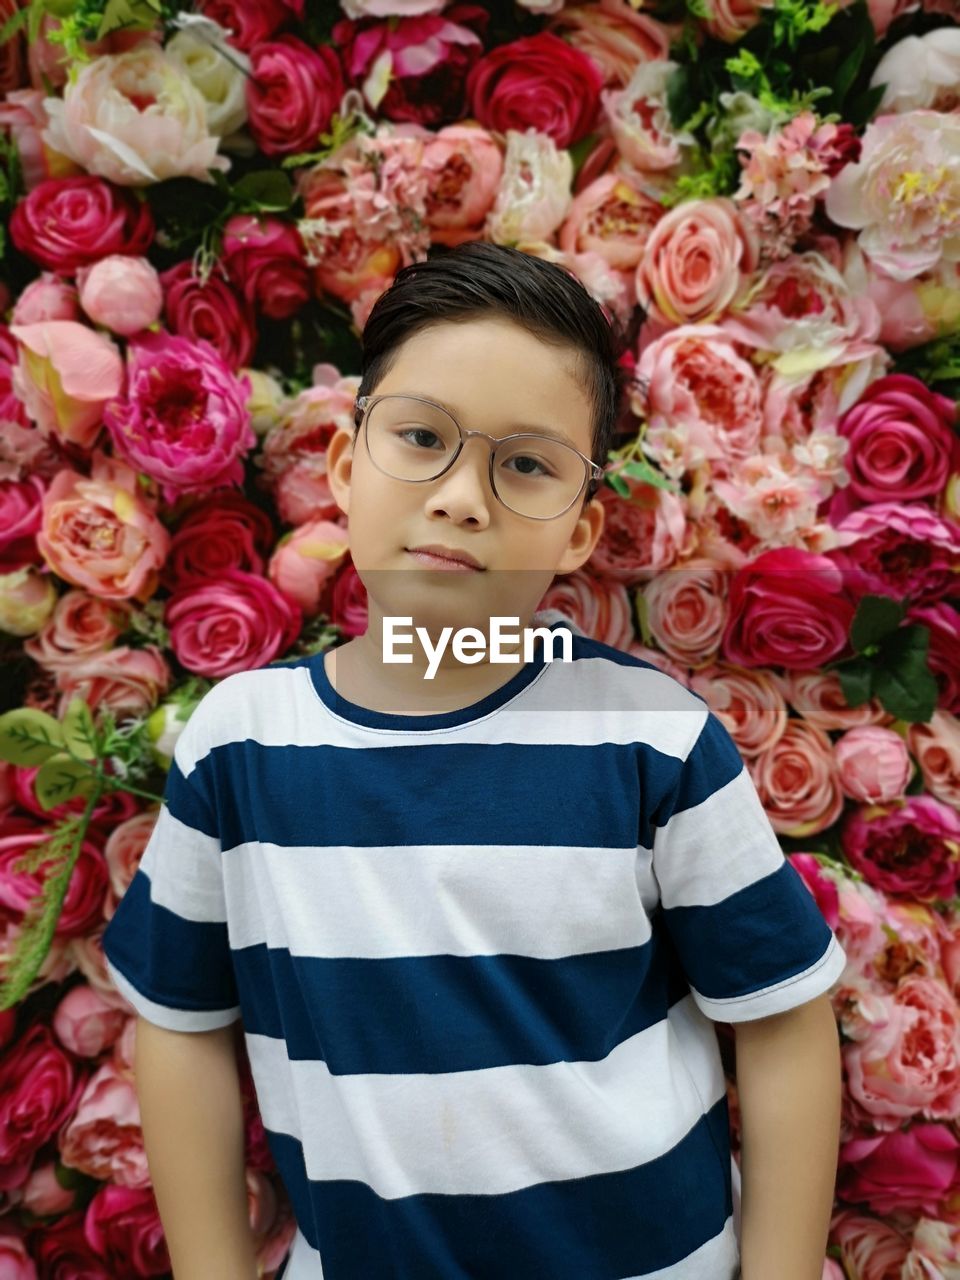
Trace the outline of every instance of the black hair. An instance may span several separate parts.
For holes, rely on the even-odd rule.
[[[369,395],[391,368],[402,344],[420,330],[439,322],[454,322],[484,315],[503,316],[543,340],[579,351],[582,382],[594,406],[591,455],[594,462],[604,466],[618,425],[627,375],[620,360],[625,344],[625,331],[603,309],[575,276],[559,265],[508,246],[473,239],[401,268],[388,289],[376,299],[362,333],[361,381],[356,396]],[[591,479],[585,492],[584,504],[591,498],[601,482]],[[358,412],[354,423],[358,426],[363,415]]]

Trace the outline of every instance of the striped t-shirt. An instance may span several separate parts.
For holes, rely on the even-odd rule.
[[[732,738],[702,698],[640,659],[575,632],[570,663],[543,646],[501,688],[462,710],[418,716],[379,713],[339,697],[325,673],[322,654],[230,675],[205,694],[177,741],[162,808],[138,869],[103,937],[110,974],[139,1015],[168,1029],[202,1032],[241,1019],[262,1120],[299,1226],[283,1280],[735,1280],[739,1250],[724,1074],[713,1020],[735,1023],[784,1012],[829,990],[845,966],[845,954],[799,875],[785,858]]]

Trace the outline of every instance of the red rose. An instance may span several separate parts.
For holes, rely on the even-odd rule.
[[[398,122],[414,122],[429,127],[461,120],[466,113],[465,90],[467,75],[483,52],[483,39],[491,15],[481,7],[469,4],[452,6],[441,14],[394,18],[384,21],[366,19],[358,21],[342,19],[332,27],[333,42],[340,47],[348,81],[363,92],[372,66],[386,54],[390,60],[389,84],[383,97],[373,101],[367,96],[368,106],[383,118]]]
[[[841,571],[829,558],[794,548],[778,548],[763,553],[735,574],[729,590],[729,619],[723,637],[723,653],[727,661],[746,667],[782,666],[794,670],[816,670],[845,650],[855,607],[846,591]]]
[[[47,486],[38,475],[29,475],[21,481],[0,480],[0,573],[11,573],[21,568],[43,562],[36,544],[35,536],[42,523],[42,501]]]
[[[303,620],[300,608],[286,599],[272,583],[259,575],[230,569],[213,582],[192,584],[170,597],[166,604],[165,623],[170,630],[170,642],[178,660],[189,671],[218,679],[235,672],[262,667],[283,654],[298,637]]]
[[[230,44],[244,51],[249,51],[253,45],[267,39],[289,21],[303,18],[304,0],[257,0],[256,4],[248,0],[206,0],[200,7],[204,14],[232,33],[227,39]]]
[[[10,222],[10,234],[17,248],[42,266],[64,274],[72,274],[78,267],[90,265],[111,254],[143,255],[152,243],[155,228],[149,204],[97,176],[82,175],[60,179],[53,178],[42,181],[16,204]]]
[[[219,274],[213,272],[204,284],[195,276],[191,261],[184,261],[162,273],[160,278],[164,293],[164,317],[171,332],[195,341],[205,340],[213,346],[227,365],[234,371],[250,363],[257,340],[254,317],[251,308]]]
[[[198,503],[180,522],[172,538],[170,551],[161,573],[162,585],[173,593],[182,590],[191,582],[216,580],[226,571],[236,569],[262,575],[265,568],[267,555],[274,541],[274,530],[269,515],[237,491],[217,492]]]
[[[46,1222],[36,1230],[31,1242],[31,1254],[39,1265],[39,1275],[53,1277],[75,1277],[79,1280],[112,1280],[116,1274],[101,1257],[97,1256],[87,1239],[85,1229],[85,1215],[83,1210],[77,1210],[51,1222]],[[130,1274],[125,1268],[122,1274]]]
[[[106,1183],[100,1188],[87,1207],[84,1224],[86,1240],[99,1256],[112,1265],[111,1274],[138,1277],[160,1276],[169,1272],[171,1263],[152,1187],[134,1188]]]
[[[267,216],[261,219],[247,215],[236,215],[227,222],[223,238],[223,262],[231,280],[242,292],[248,304],[271,319],[285,319],[295,314],[310,298],[312,291],[302,240],[296,226],[280,218]]]
[[[469,73],[467,87],[472,115],[487,128],[505,133],[510,128],[524,133],[531,126],[551,137],[558,148],[566,148],[589,134],[596,120],[603,77],[601,70],[591,58],[552,33],[544,31],[495,48],[476,64]]]
[[[258,43],[250,50],[251,74],[246,83],[249,129],[260,149],[267,155],[284,155],[313,149],[317,146],[320,134],[327,129],[344,92],[342,73],[335,51],[327,45],[315,50],[293,35],[282,35],[271,41]]]
[[[72,1057],[58,1045],[49,1027],[41,1023],[34,1023],[17,1042],[7,1048],[0,1060],[0,1190],[10,1190],[21,1186],[25,1180],[37,1151],[52,1138],[73,1113],[85,1084],[85,1075],[79,1070]]]

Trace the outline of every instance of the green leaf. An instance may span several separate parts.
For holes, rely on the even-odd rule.
[[[675,493],[679,492],[679,485],[664,475],[644,459],[627,462],[621,469],[621,474],[625,474],[657,488],[666,490]]]
[[[27,23],[29,16],[29,7],[15,9],[11,17],[6,20],[0,30],[0,44],[5,44]]]
[[[610,472],[605,477],[605,483],[609,485],[617,493],[621,496],[626,498],[630,496],[630,487],[620,474]]]
[[[837,665],[836,669],[844,698],[850,708],[855,708],[868,701],[872,694],[872,686],[874,671],[873,665],[866,659],[857,658]]]
[[[644,646],[653,647],[654,639],[649,624],[649,608],[647,600],[642,591],[638,589],[634,594],[634,607]]]
[[[68,751],[79,758],[87,760],[97,757],[96,731],[90,708],[84,699],[77,697],[72,700],[62,720],[64,743]]]
[[[98,785],[97,775],[92,769],[65,753],[58,753],[46,760],[38,771],[35,780],[35,791],[38,801],[45,810],[49,810],[79,795],[89,795]]]
[[[850,641],[856,651],[863,653],[870,645],[877,644],[900,626],[904,613],[903,606],[892,598],[879,595],[866,595],[859,601],[850,630]]]
[[[898,717],[911,722],[929,722],[937,705],[938,689],[936,680],[923,661],[922,667],[912,663],[899,665],[893,668],[881,668],[876,672],[874,686],[876,694],[885,709]]]
[[[53,717],[38,709],[22,707],[7,712],[0,716],[0,759],[18,765],[34,766],[42,763],[63,747],[63,732],[60,723]]]
[[[294,196],[293,187],[287,174],[278,169],[255,171],[244,176],[233,186],[233,194],[238,200],[259,210],[278,212],[287,210],[293,202]]]

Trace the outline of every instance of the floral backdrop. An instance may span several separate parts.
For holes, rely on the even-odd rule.
[[[170,1276],[170,1265],[146,1163],[132,1069],[134,1016],[105,973],[100,938],[137,865],[155,820],[174,743],[197,700],[226,674],[319,652],[365,630],[366,600],[325,475],[325,449],[335,428],[352,423],[364,319],[400,267],[475,237],[516,246],[571,270],[628,334],[629,395],[601,491],[606,529],[588,566],[553,583],[544,600],[592,636],[651,661],[703,696],[732,732],[783,846],[848,953],[848,966],[831,993],[843,1048],[843,1127],[825,1280],[946,1280],[960,1276],[960,372],[960,6],[956,0],[616,0],[475,4],[420,0],[208,0],[193,12],[156,0],[0,0],[0,711],[0,1275],[11,1280]],[[295,1232],[291,1209],[265,1144],[241,1040],[249,1211],[262,1276],[275,1274]],[[733,1028],[717,1024],[728,1080],[734,1150],[739,1152]]]

